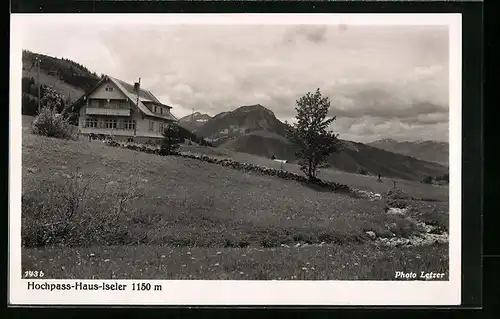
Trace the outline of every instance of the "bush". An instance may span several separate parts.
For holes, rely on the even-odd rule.
[[[422,182],[426,184],[432,184],[433,180],[433,177],[432,176],[428,176],[424,178]]]
[[[404,192],[402,189],[398,188],[392,188],[387,192],[386,197],[387,199],[391,199],[396,200],[394,199],[405,200],[410,200],[411,198],[411,196]]]
[[[37,135],[41,135],[49,137],[61,138],[66,139],[76,139],[77,137],[76,131],[69,121],[64,115],[58,114],[55,108],[47,107],[43,107],[32,123],[32,133]]]
[[[360,167],[359,169],[358,167],[357,174],[365,175],[369,175],[368,171],[364,168]]]
[[[163,133],[162,132],[163,138],[161,141],[160,150],[160,155],[171,155],[176,153],[180,143],[181,143],[181,138],[179,128],[176,124],[169,124],[165,129]]]

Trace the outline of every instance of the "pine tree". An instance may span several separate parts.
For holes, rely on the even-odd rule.
[[[334,132],[328,129],[331,124],[337,117],[327,118],[330,105],[328,97],[322,97],[319,87],[314,94],[310,92],[296,101],[297,105],[295,109],[297,113],[296,117],[297,121],[294,125],[287,125],[287,133],[289,139],[298,146],[300,150],[296,154],[301,160],[301,169],[311,181],[316,180],[318,167],[325,162],[330,154],[334,152],[340,151],[340,142]]]

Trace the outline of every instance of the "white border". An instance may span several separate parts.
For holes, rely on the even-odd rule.
[[[136,14],[131,20],[130,15],[116,14],[11,14],[10,76],[10,108],[16,112],[10,112],[9,229],[10,242],[9,257],[9,304],[14,305],[84,304],[107,305],[118,304],[129,305],[459,305],[461,296],[461,107],[461,14],[204,14],[200,15],[184,14]],[[20,215],[21,199],[21,118],[20,114],[22,65],[21,59],[22,41],[19,31],[31,22],[60,25],[78,23],[85,24],[97,22],[104,24],[122,23],[139,25],[150,24],[215,24],[222,25],[245,24],[329,24],[370,25],[448,25],[450,38],[449,52],[450,56],[449,98],[450,104],[450,219],[450,269],[448,282],[376,281],[213,281],[209,280],[149,281],[162,284],[164,292],[143,292],[79,291],[53,292],[26,290],[27,280],[21,279],[21,219]],[[57,283],[73,283],[73,280],[48,280],[42,282]],[[130,284],[131,280],[112,280],[117,282]],[[100,282],[86,279],[85,283]]]

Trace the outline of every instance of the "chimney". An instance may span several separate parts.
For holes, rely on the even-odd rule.
[[[134,90],[138,95],[138,93],[140,90],[140,84],[139,82],[135,82],[134,85]]]

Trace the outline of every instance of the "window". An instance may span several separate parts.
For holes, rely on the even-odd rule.
[[[157,106],[156,105],[152,106],[154,107],[154,113],[157,113]]]
[[[163,109],[164,108],[160,107],[160,114],[163,114]]]
[[[105,128],[110,129],[116,129],[117,127],[117,121],[115,120],[105,120]]]
[[[92,128],[96,128],[98,127],[98,123],[97,119],[87,118],[85,121],[85,127]]]
[[[163,123],[159,123],[158,127],[159,125],[159,128],[158,133],[163,134],[164,130],[164,125]]]
[[[132,138],[127,138],[127,142],[134,142],[134,139]]]
[[[101,108],[105,108],[106,106],[106,101],[104,100],[99,100],[98,103],[98,107]]]
[[[112,92],[113,91],[113,87],[108,86],[108,87],[105,88],[105,91]]]
[[[154,121],[151,121],[150,119],[149,124],[149,131],[153,132],[154,130]]]
[[[129,129],[131,130],[135,129],[135,124],[136,126],[135,120],[124,120],[124,127],[125,129]]]
[[[120,100],[119,103],[119,107],[120,109],[124,109],[127,108],[127,102],[122,100]]]

